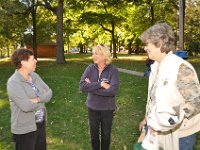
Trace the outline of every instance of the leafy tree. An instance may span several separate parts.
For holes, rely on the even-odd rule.
[[[120,11],[123,6],[121,5],[123,5],[122,1],[118,0],[119,1],[113,0],[97,0],[99,1],[95,1],[95,3],[90,2],[91,6],[93,3],[93,8],[95,8],[95,9],[85,12],[80,16],[80,21],[84,23],[93,24],[97,24],[101,26],[103,30],[104,30],[110,33],[112,38],[113,54],[113,58],[117,58],[116,51],[116,40],[115,33],[117,24],[120,24],[124,19],[124,17],[120,15]]]
[[[144,30],[153,24],[159,21],[165,21],[173,27],[174,31],[178,33],[178,18],[177,14],[178,10],[178,1],[168,0],[95,0],[91,1],[85,0],[66,0],[68,1],[60,0],[56,1],[52,0],[15,0],[11,1],[1,0],[0,9],[0,33],[2,37],[14,43],[20,43],[22,47],[24,42],[32,44],[31,38],[34,40],[33,34],[24,35],[25,31],[29,30],[29,33],[36,33],[34,29],[37,25],[37,44],[42,41],[56,39],[58,47],[56,63],[65,63],[64,52],[64,43],[66,42],[68,47],[80,45],[82,47],[81,52],[86,52],[88,47],[92,46],[95,42],[100,43],[104,43],[111,46],[111,50],[113,50],[113,57],[117,57],[116,52],[118,46],[123,45],[129,49],[129,55],[133,52],[140,52],[141,48],[141,44],[138,38]],[[185,44],[188,50],[194,49],[198,49],[199,33],[198,23],[199,7],[199,0],[190,0],[186,2],[186,12],[185,35]],[[36,13],[36,7],[37,9],[37,15],[33,16],[34,12]],[[35,26],[32,20],[35,16]],[[31,9],[32,11],[32,17],[31,14]]]
[[[54,13],[56,15],[57,19],[57,28],[56,26],[57,30],[56,36],[57,52],[56,63],[58,64],[62,64],[66,63],[64,53],[64,46],[63,29],[63,15],[64,11],[63,7],[64,3],[64,0],[58,0],[57,5],[58,6],[54,6],[56,5],[54,1],[52,0],[48,1],[50,0],[43,0],[43,3],[38,4],[42,6],[43,6],[47,9]]]
[[[196,55],[200,53],[200,20],[199,15],[200,17],[200,2],[199,0],[193,1],[192,0],[188,0],[186,4],[185,22],[185,44],[186,48],[189,52],[190,55]]]
[[[13,1],[1,0],[0,7],[0,16],[1,14],[0,21],[0,36],[1,34],[0,42],[2,43],[1,45],[2,49],[4,46],[9,51],[10,48],[9,47],[13,48],[12,49],[20,45],[17,44],[20,43],[22,47],[24,45],[23,38],[23,33],[28,25],[27,14],[25,10],[26,10],[26,8],[23,4],[16,0],[17,1]],[[9,55],[9,52],[8,53]]]
[[[32,2],[30,8],[31,9],[30,13],[31,11],[32,21],[33,30],[32,35],[33,33],[32,40],[33,38],[32,43],[33,41],[32,45],[34,53],[35,60],[36,58],[37,60],[37,26],[36,17],[37,9],[36,0],[32,0]]]
[[[68,31],[70,32],[65,34],[68,36],[69,34],[69,39],[68,37],[71,46],[81,46],[82,48],[78,47],[80,48],[80,52],[87,52],[88,47],[92,47],[96,40],[97,43],[105,43],[105,42],[108,38],[105,37],[105,33],[104,31],[99,24],[88,24],[79,20],[81,15],[89,10],[94,10],[96,6],[97,5],[92,5],[91,2],[86,1],[82,0],[78,0],[76,1],[72,0],[68,0],[67,3],[67,12],[65,13],[66,23],[66,28],[68,28],[64,31]],[[70,23],[70,27],[69,25]]]

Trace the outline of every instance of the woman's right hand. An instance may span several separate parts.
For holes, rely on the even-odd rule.
[[[101,82],[101,87],[105,89],[106,89],[110,88],[110,84],[109,84],[105,82]]]
[[[85,82],[90,83],[91,83],[90,79],[88,77],[87,79],[86,77]]]
[[[145,124],[146,124],[146,120],[144,118],[144,120],[140,122],[139,127],[139,131],[143,131],[141,130],[143,129]]]

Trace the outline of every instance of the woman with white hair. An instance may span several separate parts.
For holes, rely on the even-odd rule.
[[[151,71],[149,81],[148,94],[148,98],[146,108],[146,112],[144,120],[140,123],[140,130],[146,123],[148,130],[147,134],[142,143],[143,147],[148,150],[192,150],[195,144],[196,134],[200,129],[200,87],[197,74],[194,68],[190,63],[172,53],[175,49],[175,37],[172,28],[166,23],[158,23],[148,29],[141,35],[141,39],[145,44],[145,50],[147,53],[149,58],[155,61],[151,66]]]
[[[80,83],[80,90],[88,93],[87,100],[86,104],[88,109],[88,114],[90,131],[92,148],[94,150],[109,150],[110,142],[110,137],[113,117],[116,106],[115,98],[119,84],[118,69],[109,63],[111,63],[111,54],[109,49],[105,45],[101,44],[93,47],[92,56],[94,64],[89,65],[86,69],[81,78]],[[101,133],[101,141],[100,137],[99,133]]]

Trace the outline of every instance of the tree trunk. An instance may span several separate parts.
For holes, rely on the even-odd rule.
[[[150,6],[151,16],[151,25],[153,25],[155,21],[154,16],[154,7],[152,6]]]
[[[154,16],[154,6],[152,4],[152,0],[148,0],[148,4],[150,8],[150,21],[151,25],[153,25],[155,21]]]
[[[118,43],[118,52],[120,52],[120,44],[121,44],[119,40],[117,41]]]
[[[111,35],[112,33],[112,37],[113,51],[113,58],[117,58],[116,49],[116,42],[114,33],[114,29],[115,25],[114,27],[114,22],[112,22],[112,31]]]
[[[10,57],[10,50],[8,45],[7,48],[7,57]]]
[[[184,49],[184,24],[185,10],[185,0],[179,0],[179,49],[182,50]]]
[[[113,49],[112,40],[108,41],[110,42],[110,53],[114,52],[113,51]]]
[[[83,53],[83,44],[80,42],[78,45],[78,46],[80,49],[79,53]]]
[[[132,42],[131,40],[128,44],[128,54],[129,56],[132,52]]]
[[[63,0],[59,0],[58,4],[57,15],[57,40],[56,38],[57,42],[56,40],[57,46],[57,52],[56,63],[58,64],[62,64],[66,63],[64,53],[64,47],[63,32]]]
[[[35,5],[35,0],[32,0],[32,4],[33,4],[32,8],[32,12],[30,13],[32,13],[32,17],[33,29],[33,36],[32,43],[33,41],[32,45],[35,59],[37,60],[37,31],[36,20],[36,16],[37,6],[33,6]]]
[[[3,58],[3,54],[1,48],[0,51],[0,58]]]
[[[83,53],[86,53],[86,45],[84,43],[83,48]]]

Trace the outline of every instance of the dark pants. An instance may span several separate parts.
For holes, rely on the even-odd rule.
[[[13,134],[13,138],[15,143],[15,150],[46,150],[46,135],[45,126],[45,122],[41,123],[37,123],[37,130],[29,133],[23,134]]]
[[[100,150],[100,144],[101,146],[101,150],[109,150],[110,142],[111,126],[112,128],[113,112],[115,111],[98,111],[90,109],[88,109],[89,123],[90,128],[90,132],[92,148],[94,150]],[[101,143],[100,140],[100,131],[101,133]]]

